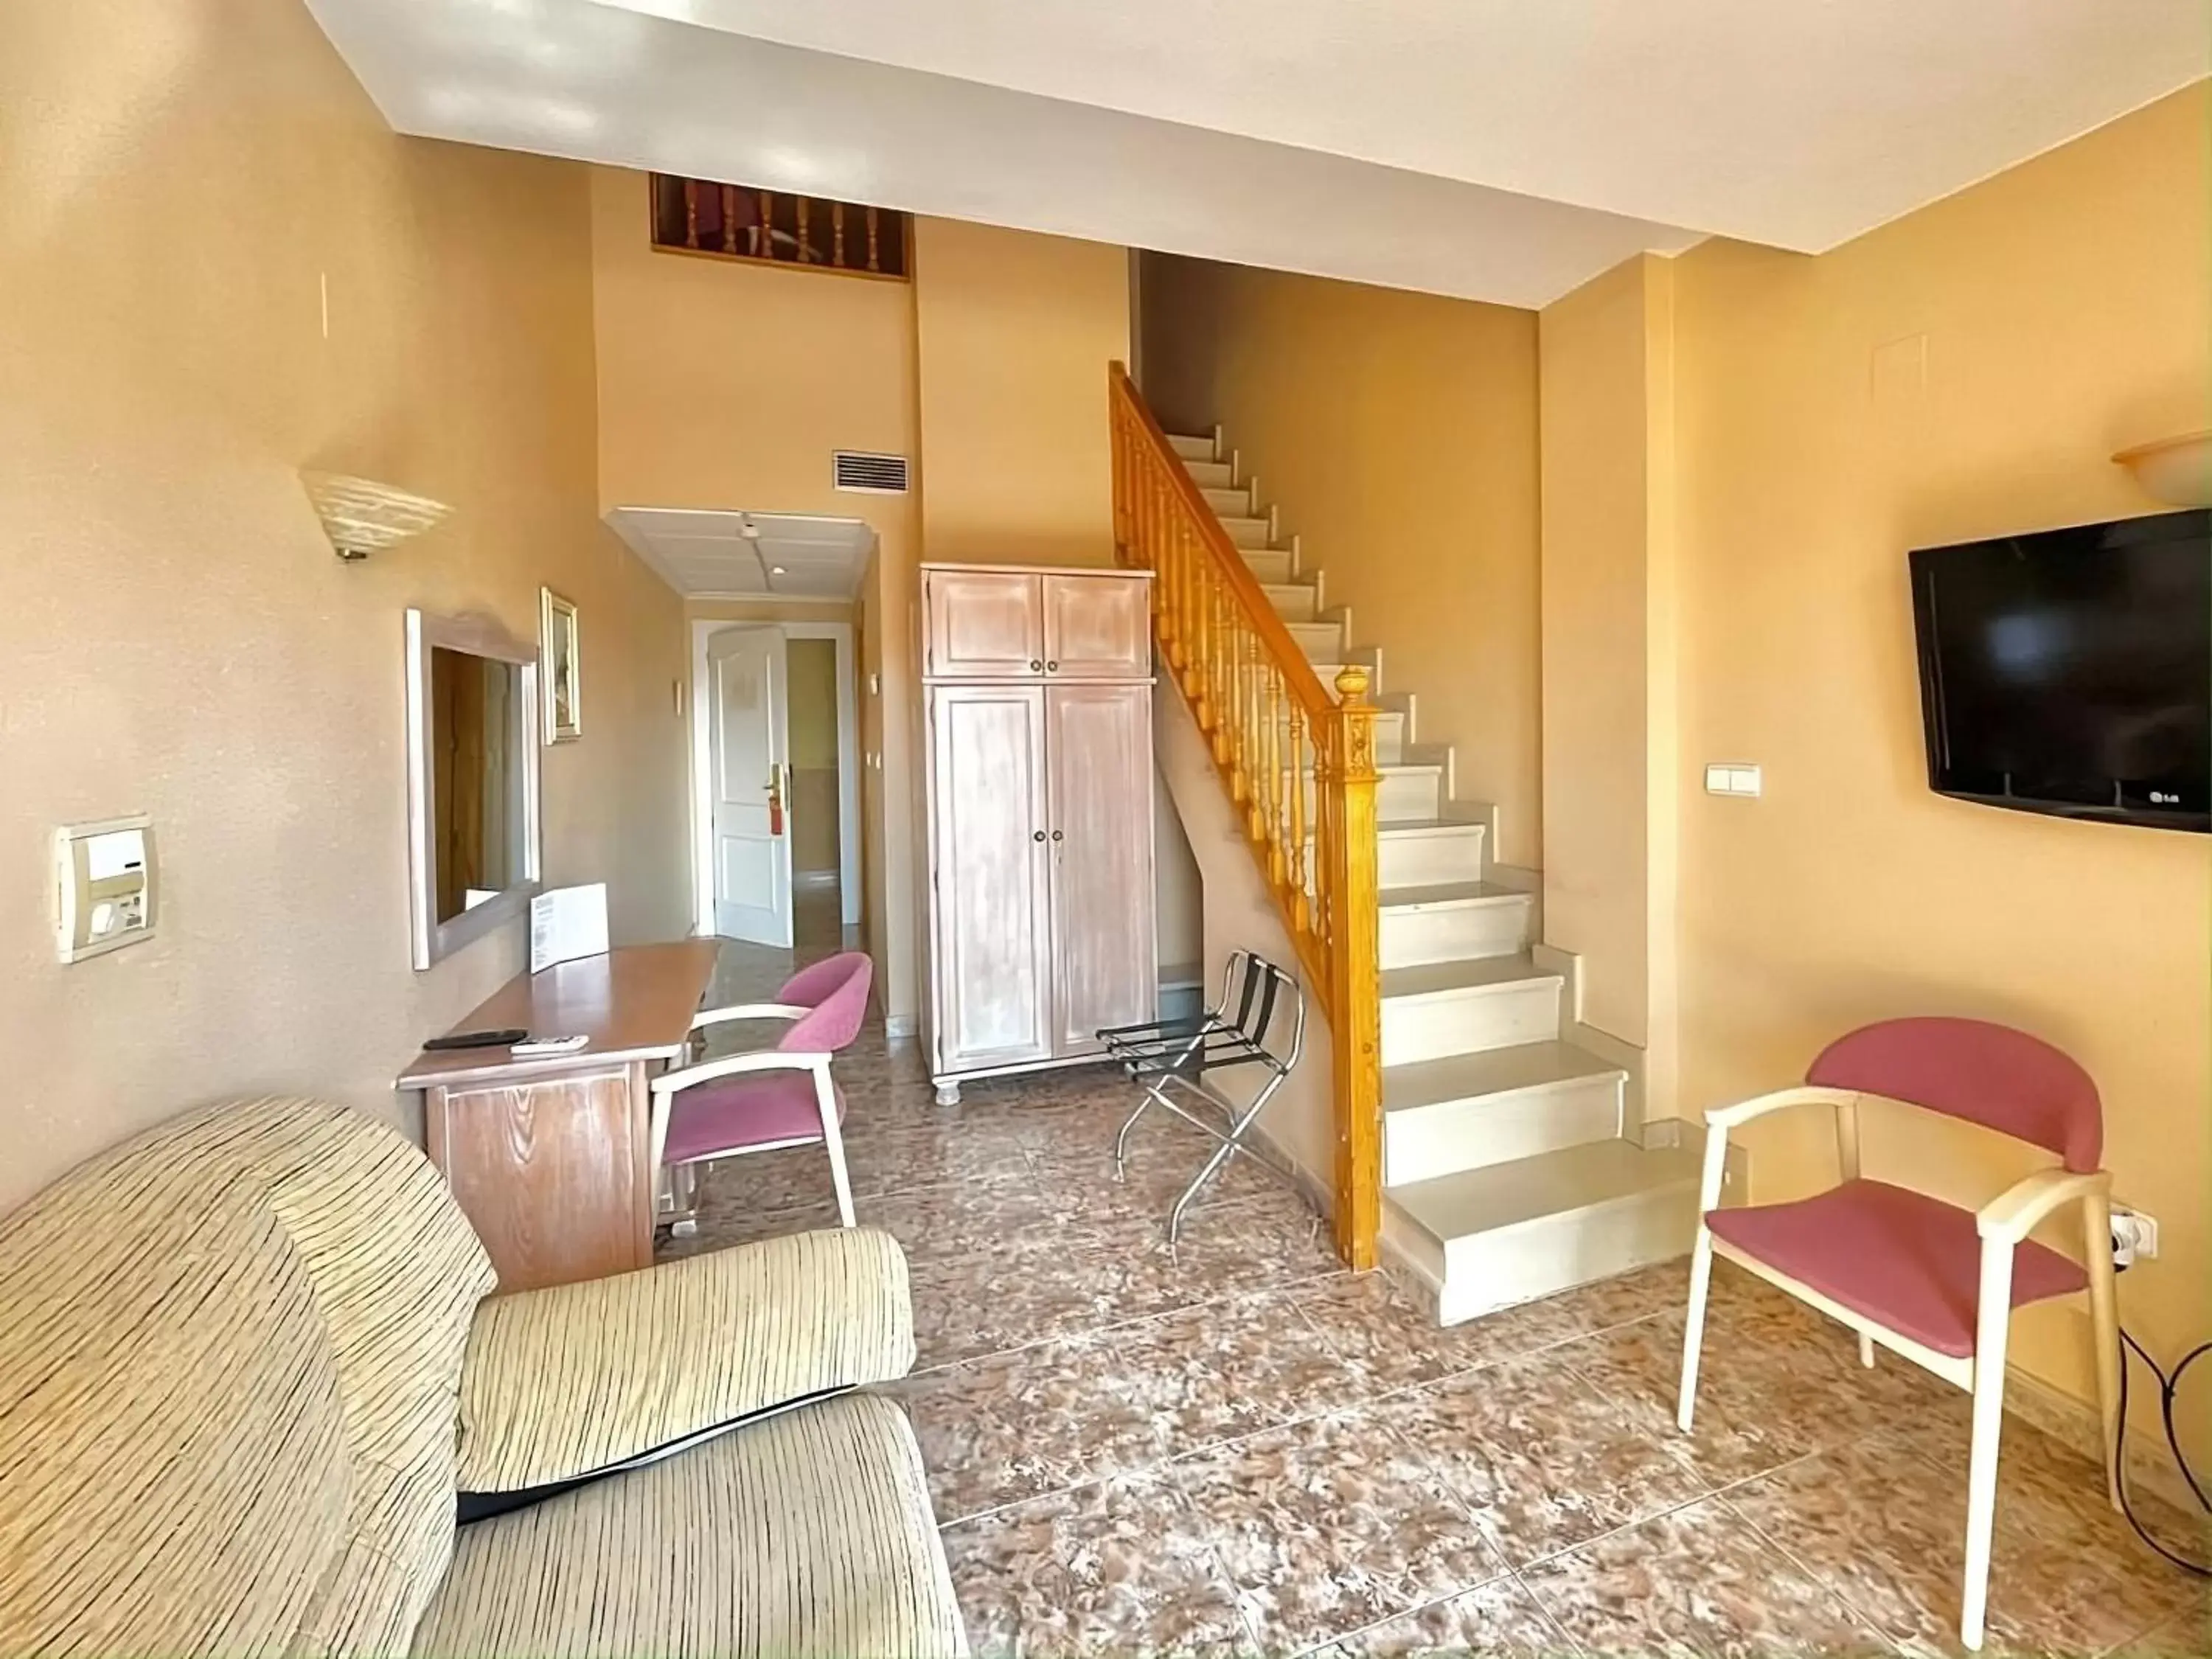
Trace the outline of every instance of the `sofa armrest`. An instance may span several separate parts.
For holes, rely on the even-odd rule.
[[[829,1391],[896,1378],[911,1369],[915,1353],[906,1262],[898,1243],[879,1230],[854,1229],[803,1233],[701,1255],[645,1270],[485,1300],[475,1313],[461,1377],[459,1489],[471,1493],[513,1492],[574,1479],[624,1462],[702,1431]]]

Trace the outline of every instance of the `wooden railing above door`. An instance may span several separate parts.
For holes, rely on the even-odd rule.
[[[1153,570],[1153,624],[1159,651],[1204,734],[1309,981],[1317,993],[1330,1024],[1336,1145],[1334,1226],[1340,1255],[1358,1269],[1374,1266],[1380,1219],[1381,1079],[1375,719],[1364,668],[1345,666],[1326,688],[1207,503],[1121,363],[1108,370],[1116,553],[1123,563]]]

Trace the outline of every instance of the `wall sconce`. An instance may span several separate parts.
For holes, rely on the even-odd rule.
[[[301,481],[338,558],[354,562],[424,532],[450,515],[452,509],[445,504],[370,479],[303,470]]]
[[[2212,429],[2134,446],[2112,456],[2112,461],[2129,469],[2146,492],[2160,501],[2179,507],[2212,507]]]

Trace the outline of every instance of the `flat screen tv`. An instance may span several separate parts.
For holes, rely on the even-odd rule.
[[[1941,794],[2006,808],[2203,833],[2212,830],[2212,511],[2191,510],[1917,550],[1910,554],[1930,787]]]

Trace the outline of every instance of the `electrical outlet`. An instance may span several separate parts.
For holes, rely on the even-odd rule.
[[[2159,1230],[2155,1218],[2117,1206],[2112,1210],[2111,1218],[2116,1267],[2127,1267],[2139,1260],[2155,1259],[2159,1253]]]

